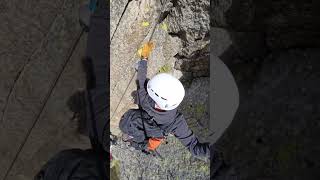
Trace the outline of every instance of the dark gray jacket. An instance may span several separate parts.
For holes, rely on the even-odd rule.
[[[200,143],[188,126],[185,119],[181,113],[177,112],[176,109],[168,111],[160,112],[155,109],[155,103],[151,97],[148,94],[144,86],[146,80],[147,70],[147,60],[140,60],[138,68],[137,79],[139,84],[138,93],[138,102],[141,108],[145,111],[151,116],[152,116],[155,123],[161,129],[168,133],[172,133],[180,140],[183,145],[187,147],[192,154],[198,156],[209,156],[210,152],[209,147],[209,143]]]

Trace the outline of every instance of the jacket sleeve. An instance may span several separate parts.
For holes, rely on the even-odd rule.
[[[138,63],[138,67],[137,78],[139,85],[140,90],[142,87],[144,90],[144,84],[146,80],[147,72],[147,61],[145,60],[140,60]]]
[[[199,141],[194,134],[189,128],[184,117],[180,114],[177,118],[178,118],[176,121],[177,123],[173,129],[172,131],[176,137],[180,140],[183,145],[187,147],[190,152],[195,156],[204,156],[208,157],[210,156],[210,152],[209,143],[200,143]]]
[[[147,61],[145,60],[140,60],[138,66],[137,76],[138,86],[139,86],[137,92],[137,101],[138,105],[139,105],[144,109],[148,107],[147,104],[148,103],[147,100],[148,94],[144,86],[146,80],[147,70]]]

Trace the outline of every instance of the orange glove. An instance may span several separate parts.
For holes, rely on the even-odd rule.
[[[153,151],[159,146],[161,146],[159,145],[163,142],[163,138],[150,138],[148,141],[148,150],[152,150]]]
[[[150,54],[152,51],[154,47],[154,44],[151,42],[147,42],[149,43],[144,44],[142,48],[141,55],[142,58],[147,58],[151,55]]]

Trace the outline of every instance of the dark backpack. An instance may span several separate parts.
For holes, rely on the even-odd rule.
[[[104,161],[92,150],[71,149],[69,150],[65,150],[58,153],[45,164],[35,177],[34,180],[93,180],[97,180],[108,179],[104,173],[107,169],[106,165],[104,165]]]

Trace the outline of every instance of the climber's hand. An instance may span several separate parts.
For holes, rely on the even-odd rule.
[[[150,54],[152,51],[154,47],[154,44],[151,42],[147,42],[149,43],[144,44],[142,48],[141,54],[141,58],[147,59],[150,55]]]

